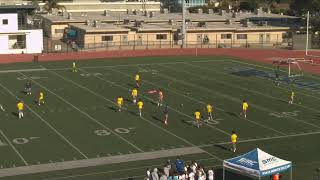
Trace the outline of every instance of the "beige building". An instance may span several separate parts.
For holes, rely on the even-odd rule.
[[[52,39],[61,39],[65,38],[67,33],[71,31],[76,34],[74,39],[80,48],[84,48],[102,46],[106,48],[114,47],[119,48],[145,48],[168,47],[180,47],[182,42],[181,37],[181,14],[177,13],[141,12],[142,11],[128,12],[112,12],[106,11],[104,12],[72,13],[68,13],[52,15],[41,15],[40,17],[44,34]],[[245,47],[266,46],[275,47],[288,45],[287,38],[290,33],[295,30],[293,26],[299,24],[299,19],[294,17],[263,13],[265,14],[240,13],[236,15],[231,13],[219,14],[189,13],[187,17],[187,35],[186,37],[187,47]]]

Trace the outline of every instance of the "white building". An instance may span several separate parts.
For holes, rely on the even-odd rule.
[[[16,14],[0,14],[0,54],[11,54],[34,53],[42,53],[43,47],[43,34],[42,29],[23,30],[18,28],[18,15]]]

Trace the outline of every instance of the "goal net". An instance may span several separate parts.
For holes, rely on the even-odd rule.
[[[291,78],[296,77],[303,76],[303,64],[307,63],[310,64],[314,64],[314,62],[312,58],[286,58],[288,59],[277,60],[272,63],[279,65],[288,66],[288,71],[287,69],[288,75],[288,77]]]

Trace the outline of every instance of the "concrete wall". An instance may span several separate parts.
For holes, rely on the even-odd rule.
[[[26,36],[26,40],[25,45],[26,43],[26,48],[22,49],[9,49],[9,34],[0,34],[0,43],[1,41],[0,50],[0,54],[27,54],[38,53],[42,53],[43,47],[43,36],[42,29],[37,29],[39,30],[22,30],[14,32],[11,32],[10,35],[15,35],[13,34],[21,35],[25,34]]]
[[[18,29],[18,15],[16,14],[1,14],[0,17],[0,32],[6,32],[17,31]],[[3,24],[3,20],[6,19],[8,20],[8,24]]]

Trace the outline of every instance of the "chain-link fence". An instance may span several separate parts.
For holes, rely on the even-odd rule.
[[[49,38],[44,38],[44,53],[65,52],[90,51],[120,50],[152,49],[171,48],[182,48],[182,40],[177,38],[167,39],[156,39],[156,34],[145,37],[137,36],[129,38],[127,35],[113,35],[112,38],[102,38],[102,36],[99,36],[89,39],[84,38],[83,40],[69,40],[65,41],[59,40],[53,40]],[[238,39],[233,39],[228,36],[223,37],[226,39],[219,39],[221,35],[217,36],[209,36],[205,34],[201,34],[199,35],[195,35],[186,40],[185,48],[190,48],[261,48],[275,48],[292,49],[293,43],[293,39],[290,37],[283,37],[280,35],[267,35],[257,34],[245,36],[234,36]],[[252,36],[257,36],[253,38]],[[108,39],[113,39],[109,41]]]

